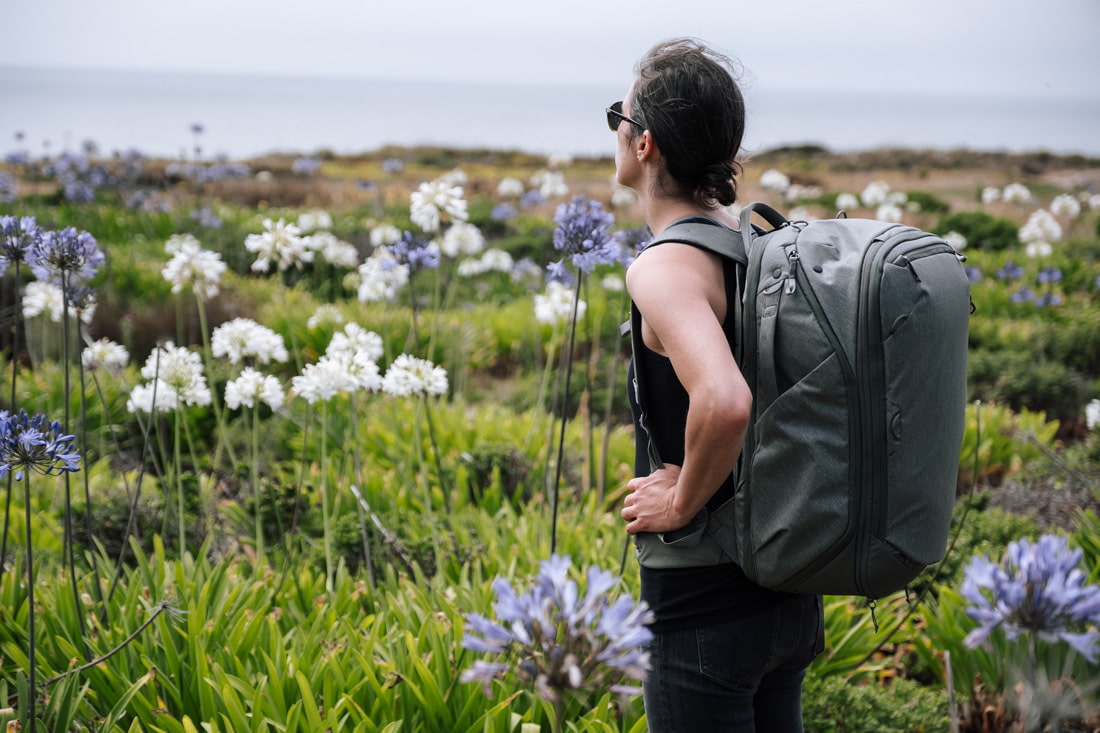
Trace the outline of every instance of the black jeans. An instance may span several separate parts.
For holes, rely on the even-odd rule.
[[[651,669],[644,685],[644,703],[650,733],[798,733],[802,731],[801,688],[806,668],[824,648],[823,606],[821,596],[806,595],[789,597],[750,616],[693,629],[657,633],[649,646]]]

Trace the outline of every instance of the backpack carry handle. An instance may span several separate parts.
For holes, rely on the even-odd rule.
[[[789,225],[790,221],[768,204],[761,202],[753,202],[743,208],[740,215],[740,228],[747,252],[751,249],[754,229],[751,222],[752,214],[757,213],[771,225],[773,230]]]

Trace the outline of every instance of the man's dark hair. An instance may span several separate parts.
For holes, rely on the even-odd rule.
[[[742,94],[733,76],[731,60],[693,39],[675,39],[655,45],[639,62],[636,68],[637,79],[631,101],[631,116],[649,129],[665,159],[667,172],[672,181],[661,180],[662,189],[667,193],[692,199],[708,208],[736,202],[736,175],[741,171],[736,159],[745,129],[745,106]]]

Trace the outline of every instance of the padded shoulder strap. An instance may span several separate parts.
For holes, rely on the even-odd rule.
[[[647,247],[669,242],[685,243],[699,247],[746,265],[747,261],[746,249],[740,233],[706,217],[694,216],[675,221],[665,229],[660,237],[649,243]]]

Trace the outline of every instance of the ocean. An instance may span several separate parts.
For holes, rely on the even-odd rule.
[[[0,67],[0,155],[19,150],[38,155],[80,150],[85,141],[93,141],[102,154],[133,149],[157,158],[190,155],[197,141],[205,158],[223,154],[237,160],[274,152],[309,154],[370,152],[388,144],[411,146],[422,144],[590,156],[613,155],[614,141],[604,122],[604,107],[623,96],[623,87],[587,85],[563,86],[291,77],[139,71],[78,70]],[[784,145],[817,144],[835,151],[855,151],[887,146],[939,149],[1100,154],[1100,97],[945,95],[761,88],[746,88],[749,119],[744,147],[752,154]],[[195,123],[204,128],[200,136],[191,134]]]

